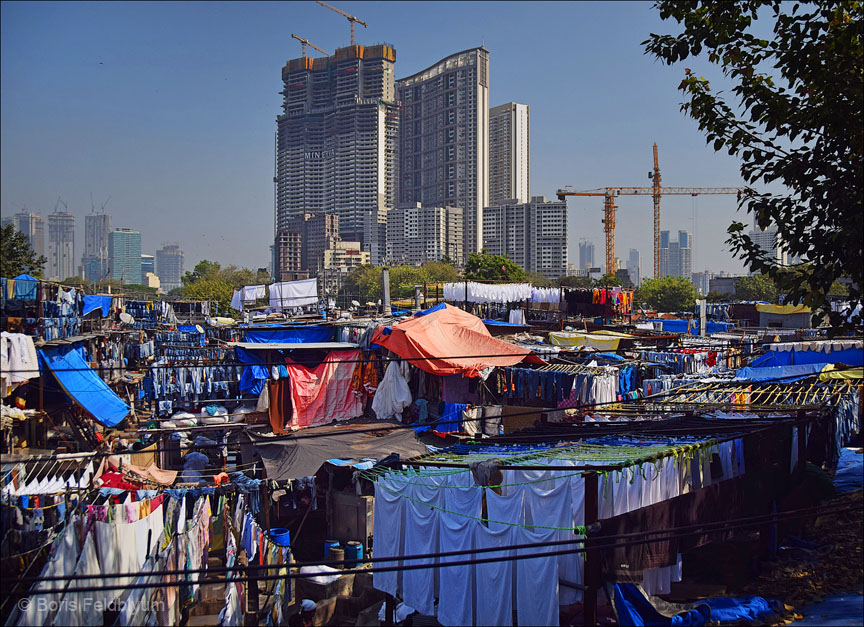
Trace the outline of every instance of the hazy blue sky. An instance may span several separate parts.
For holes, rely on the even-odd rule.
[[[331,51],[350,42],[347,20],[311,1],[254,3],[4,2],[0,8],[0,66],[2,73],[0,152],[0,208],[5,216],[25,207],[44,216],[53,211],[59,195],[78,219],[76,255],[83,253],[83,216],[91,210],[91,192],[98,208],[107,199],[114,226],[140,229],[144,252],[152,254],[165,241],[178,241],[185,252],[187,270],[203,257],[250,267],[266,266],[273,234],[274,119],[280,111],[280,71],[286,60],[300,56],[300,44],[289,36],[294,32]],[[718,69],[692,61],[669,67],[645,55],[640,44],[652,32],[677,32],[677,24],[661,21],[650,3],[404,2],[331,2],[369,23],[368,29],[357,26],[358,44],[389,43],[397,48],[396,77],[410,75],[454,52],[484,43],[490,52],[492,106],[513,100],[531,106],[531,194],[552,197],[558,187],[649,186],[653,142],[658,142],[663,183],[670,186],[740,186],[737,160],[709,149],[695,123],[678,111],[682,99],[676,88],[686,65],[721,86]],[[737,215],[735,196],[665,197],[662,202],[662,228],[695,232],[693,270],[740,271],[743,267],[724,251],[725,229]],[[643,277],[651,268],[652,206],[651,197],[621,197],[617,227],[617,255],[625,259],[631,246],[642,251]],[[570,199],[570,259],[576,258],[580,238],[592,238],[602,259],[602,198]]]

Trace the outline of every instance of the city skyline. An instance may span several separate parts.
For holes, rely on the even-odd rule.
[[[139,230],[151,254],[160,241],[180,239],[191,268],[203,258],[254,268],[268,264],[273,228],[273,137],[281,83],[279,73],[286,60],[299,57],[299,45],[285,35],[279,23],[291,18],[293,28],[329,51],[347,45],[347,25],[311,2],[283,4],[157,5],[90,5],[10,2],[2,6],[2,173],[4,181],[0,205],[4,218],[26,208],[45,217],[60,194],[80,223],[90,208],[89,196],[110,197],[115,224]],[[409,76],[458,51],[483,44],[490,52],[490,108],[512,101],[531,106],[531,194],[552,197],[559,186],[586,189],[609,185],[646,185],[653,140],[658,142],[664,184],[701,186],[741,185],[736,161],[709,148],[693,122],[679,113],[681,66],[666,67],[647,57],[639,44],[652,32],[675,32],[675,24],[661,22],[650,5],[507,3],[491,14],[479,3],[414,3],[407,5],[344,3],[370,24],[356,37],[363,46],[387,41],[396,48],[395,78]],[[692,268],[741,273],[744,267],[721,249],[731,220],[750,221],[734,210],[734,198],[663,198],[662,229],[688,228],[700,245]],[[629,198],[619,203],[617,246],[650,251],[650,198]],[[589,198],[569,201],[570,263],[575,260],[575,244],[582,236],[602,243],[602,202]],[[538,71],[532,60],[538,56],[578,57],[589,53],[600,62],[575,65],[576,76],[564,82],[553,70]],[[515,36],[530,25],[542,25],[550,34],[530,43]],[[601,36],[587,24],[600,20],[617,23],[613,36]],[[67,96],[61,106],[41,88],[49,79]],[[160,40],[160,52],[154,55],[144,31]],[[216,42],[228,36],[238,44],[227,51]],[[445,20],[457,9],[462,17],[444,30]],[[405,29],[405,22],[424,22],[424,29]],[[82,232],[76,231],[76,250],[83,250]],[[705,74],[711,71],[707,64],[689,63]],[[723,86],[722,77],[714,73],[711,85]]]

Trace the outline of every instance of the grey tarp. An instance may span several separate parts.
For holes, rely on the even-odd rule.
[[[253,447],[262,460],[269,479],[279,481],[314,475],[327,460],[336,458],[345,459],[373,458],[380,459],[394,453],[399,454],[403,460],[427,453],[428,449],[417,436],[414,430],[397,423],[376,421],[371,423],[356,423],[340,425],[331,425],[307,429],[292,437],[285,439],[269,437],[251,431],[247,431]],[[370,433],[356,433],[371,429],[382,429],[389,426],[403,427],[392,431],[381,431]]]

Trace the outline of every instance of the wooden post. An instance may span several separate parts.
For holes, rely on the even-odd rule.
[[[601,584],[600,556],[598,550],[591,548],[597,542],[586,535],[586,548],[584,570],[584,579],[586,588],[583,594],[583,625],[590,627],[597,625],[597,591]],[[597,522],[599,515],[599,476],[597,472],[585,474],[585,486],[584,525],[587,527]]]

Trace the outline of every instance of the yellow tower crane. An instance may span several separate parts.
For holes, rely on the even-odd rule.
[[[558,200],[565,200],[567,196],[602,196],[604,200],[604,219],[606,273],[612,273],[615,269],[615,230],[616,210],[615,197],[622,195],[649,195],[653,197],[654,213],[654,257],[653,262],[654,278],[659,278],[660,270],[660,196],[665,195],[686,195],[695,196],[711,194],[739,194],[744,188],[732,187],[661,187],[660,182],[660,174],[656,142],[654,148],[654,171],[648,174],[654,184],[650,187],[608,187],[582,191],[575,191],[568,188],[557,190]]]
[[[354,26],[356,22],[364,27],[368,27],[365,22],[339,9],[318,0],[315,0],[318,4],[339,14],[346,18],[350,24],[350,42],[351,46],[354,46]]]
[[[301,37],[300,37],[295,34],[291,34],[291,37],[301,42],[302,46],[302,51],[301,56],[304,57],[306,56],[306,46],[308,45],[319,52],[329,57],[331,55],[327,52],[318,47],[310,41]]]

